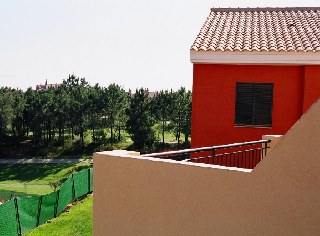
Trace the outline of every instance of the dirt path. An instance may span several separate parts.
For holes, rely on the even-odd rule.
[[[3,164],[52,164],[65,163],[69,163],[71,164],[83,162],[92,163],[92,159],[81,159],[74,158],[70,159],[0,159],[0,165]]]

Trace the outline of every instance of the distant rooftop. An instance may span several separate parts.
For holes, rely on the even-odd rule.
[[[205,22],[191,48],[191,50],[200,51],[247,51],[304,52],[320,52],[320,7],[304,7],[272,8],[268,7],[266,8],[212,8],[210,13]]]

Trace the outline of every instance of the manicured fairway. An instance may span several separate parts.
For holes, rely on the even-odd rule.
[[[49,193],[53,191],[53,187],[50,187],[50,183],[55,183],[62,180],[66,178],[73,172],[78,171],[82,168],[86,168],[90,165],[86,163],[81,163],[77,164],[12,164],[0,165],[0,200],[2,196],[10,196],[11,192],[15,196],[30,194],[35,195],[41,195]]]

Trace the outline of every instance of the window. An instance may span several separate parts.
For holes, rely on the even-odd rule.
[[[236,83],[236,97],[235,120],[235,125],[242,126],[258,126],[271,127],[272,123],[272,113],[273,91],[273,84],[269,83]]]

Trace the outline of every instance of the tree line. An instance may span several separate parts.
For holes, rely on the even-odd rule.
[[[72,139],[80,138],[81,148],[85,147],[85,134],[89,132],[92,137],[92,142],[96,144],[108,142],[112,144],[121,141],[123,130],[129,134],[133,142],[134,149],[142,151],[151,150],[157,141],[165,145],[165,131],[173,132],[180,146],[183,134],[186,143],[190,135],[191,111],[191,92],[182,87],[177,91],[168,90],[156,92],[152,97],[146,89],[138,89],[132,94],[127,92],[120,86],[116,84],[111,84],[107,87],[102,87],[97,84],[92,86],[84,79],[71,74],[59,87],[36,91],[29,87],[26,91],[4,87],[0,87],[0,154],[4,145],[10,141],[16,145],[27,137],[35,144],[42,143],[49,145],[64,145],[67,136]],[[161,140],[157,140],[154,126],[161,127]],[[108,131],[110,138],[106,138]]]

